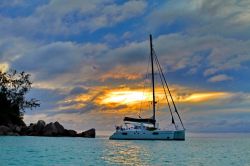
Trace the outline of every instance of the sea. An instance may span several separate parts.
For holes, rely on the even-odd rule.
[[[228,133],[214,133],[206,134],[188,133],[185,141],[123,141],[109,140],[107,136],[98,136],[94,139],[88,138],[51,137],[12,136],[0,136],[0,166],[74,166],[121,166],[125,165],[152,166],[250,166],[250,134]]]

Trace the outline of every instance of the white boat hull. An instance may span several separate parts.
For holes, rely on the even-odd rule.
[[[185,130],[165,131],[163,130],[156,130],[152,131],[146,130],[122,130],[118,130],[109,138],[112,140],[185,140]]]

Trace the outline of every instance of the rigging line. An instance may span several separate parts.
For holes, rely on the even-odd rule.
[[[161,74],[163,78],[169,93],[169,94],[174,106],[176,114],[177,114],[180,121],[182,125],[183,129],[185,129],[182,121],[178,112],[174,101],[169,88],[165,77],[162,71],[162,69],[160,65],[159,65],[161,73]],[[157,63],[159,64],[159,61],[154,50],[153,50]]]
[[[159,65],[161,73],[167,88],[171,99],[173,103],[175,110],[176,114],[177,114],[183,128],[184,130],[185,128],[182,121],[180,116],[178,112],[174,101],[169,88],[165,77],[162,71],[161,65],[160,67]],[[154,55],[156,59],[157,63],[159,63],[159,61],[154,50],[153,51]]]
[[[160,81],[161,79],[162,86],[164,90],[164,92],[167,102],[171,115],[172,119],[172,124],[174,124],[176,129],[176,126],[173,115],[170,103],[168,99],[167,93],[165,88],[161,74],[160,75]],[[159,64],[157,64],[158,69],[159,69],[159,65],[158,67]]]
[[[160,78],[164,92],[167,102],[171,115],[172,119],[172,124],[174,124],[175,128],[176,130],[177,128],[177,127],[175,123],[172,111],[169,101],[166,90],[164,84],[162,76],[161,73],[162,74],[160,70],[160,65],[158,61],[156,59],[157,64],[156,62],[158,70],[161,74],[160,74]]]

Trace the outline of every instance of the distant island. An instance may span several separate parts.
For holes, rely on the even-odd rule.
[[[65,129],[59,122],[53,122],[46,124],[44,120],[40,120],[36,123],[32,123],[27,127],[23,120],[24,109],[31,109],[41,106],[38,100],[33,98],[29,100],[26,99],[25,96],[31,89],[32,84],[30,80],[30,75],[24,72],[20,72],[14,71],[8,73],[0,71],[0,135],[21,136],[59,136],[80,137],[84,137],[95,138],[95,129],[93,128],[84,132],[78,133],[76,131],[72,130]]]

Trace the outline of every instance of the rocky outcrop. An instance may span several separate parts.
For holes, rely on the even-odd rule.
[[[39,132],[43,131],[44,128],[46,124],[43,120],[39,120],[34,127],[35,130]]]
[[[34,124],[32,123],[27,127],[22,127],[21,130],[21,135],[36,136],[42,135],[43,134],[43,130],[45,126],[45,122],[43,120],[39,120],[38,122]]]
[[[8,133],[10,133],[12,131],[9,127],[5,126],[0,126],[0,135],[8,135]]]
[[[95,138],[95,129],[91,129],[87,131],[77,134],[77,132],[73,130],[68,130],[63,127],[59,122],[52,122],[48,124],[46,124],[43,120],[39,120],[38,122],[34,124],[32,123],[28,126],[17,126],[13,125],[7,126],[0,126],[0,135],[14,135],[19,136],[17,135],[28,136],[53,136],[57,137],[58,136],[77,137],[82,137]]]
[[[62,136],[66,135],[64,127],[58,122],[52,123],[52,122],[48,124],[44,127],[43,132],[43,134],[41,135],[48,136]]]
[[[77,134],[81,137],[95,138],[95,129],[93,128],[91,129],[86,131],[79,134]]]
[[[21,128],[18,126],[13,125],[5,126],[1,125],[0,128],[0,135],[16,136],[21,135],[19,133],[21,132]]]
[[[77,137],[78,136],[76,131],[72,130],[69,130],[65,129],[64,132],[64,136],[75,137]],[[94,138],[94,137],[93,136],[93,138]]]

